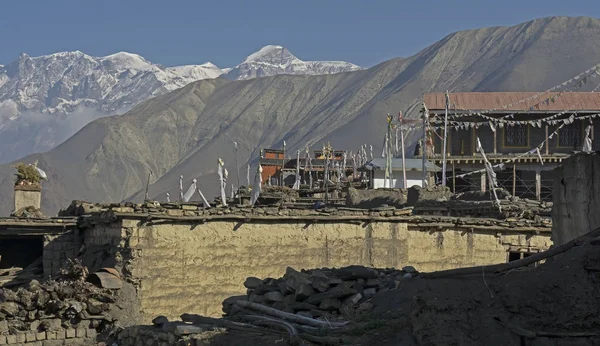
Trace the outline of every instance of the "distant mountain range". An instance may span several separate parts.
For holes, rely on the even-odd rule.
[[[164,67],[150,62],[138,55],[122,52],[103,57],[93,57],[78,51],[64,52],[32,58],[24,53],[15,61],[5,66],[0,66],[0,163],[10,161],[35,152],[43,152],[49,150],[69,137],[89,122],[103,116],[123,113],[135,105],[149,98],[167,93],[195,81],[216,78],[222,75],[226,78],[236,80],[284,74],[303,74],[310,75],[335,73],[358,70],[358,66],[344,62],[302,61],[280,46],[266,46],[246,58],[240,65],[223,70],[211,63],[171,67]]]
[[[282,75],[241,81],[233,81],[223,78],[193,82],[184,87],[140,103],[124,115],[107,117],[93,121],[65,142],[46,153],[27,157],[23,160],[30,163],[39,158],[39,166],[49,174],[49,180],[44,182],[43,205],[45,211],[51,215],[74,199],[98,201],[142,200],[148,172],[152,171],[150,197],[165,201],[165,192],[178,197],[178,178],[184,176],[186,187],[195,177],[207,197],[217,194],[217,158],[223,158],[230,173],[229,181],[237,184],[233,141],[238,141],[240,167],[251,164],[253,177],[260,148],[280,148],[285,139],[290,156],[309,145],[313,149],[319,148],[325,140],[335,148],[356,150],[363,143],[372,144],[379,153],[386,126],[385,114],[403,111],[410,116],[416,114],[419,97],[428,92],[491,91],[541,91],[560,83],[600,62],[600,20],[592,18],[551,17],[532,21],[510,27],[497,27],[463,31],[451,34],[410,57],[393,59],[368,69],[327,75],[305,76]],[[0,216],[10,212],[14,169],[9,164],[0,166],[0,206]],[[234,75],[245,75],[242,68]],[[240,179],[245,185],[245,172]]]

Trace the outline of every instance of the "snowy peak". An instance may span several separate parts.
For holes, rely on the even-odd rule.
[[[122,113],[144,100],[175,90],[195,81],[216,78],[223,75],[230,79],[245,79],[282,74],[305,74],[310,75],[334,73],[357,70],[358,66],[346,62],[302,61],[280,45],[268,45],[250,55],[239,65],[232,68],[222,69],[211,63],[166,67],[151,62],[136,53],[121,52],[101,57],[90,56],[80,51],[61,52],[35,57],[23,53],[14,61],[0,68],[0,163],[16,159],[34,152],[46,151],[61,143],[89,122],[99,117]]]
[[[119,52],[114,54],[99,58],[99,60],[106,64],[112,65],[115,68],[124,70],[129,69],[144,71],[152,70],[155,66],[139,55],[131,53],[125,52]]]
[[[360,70],[359,66],[347,62],[339,61],[302,61],[281,45],[267,45],[256,52],[251,54],[240,64],[230,69],[224,69],[223,72],[227,78],[235,80],[242,80],[283,74],[302,75],[312,75],[329,74]]]
[[[275,65],[284,65],[289,63],[295,60],[300,60],[292,54],[285,48],[281,46],[277,45],[267,45],[256,52],[248,56],[242,63],[267,63]]]

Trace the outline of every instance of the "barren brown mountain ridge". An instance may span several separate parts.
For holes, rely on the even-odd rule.
[[[149,197],[161,200],[166,192],[178,197],[178,178],[183,174],[186,186],[195,177],[207,196],[216,194],[217,157],[222,157],[231,174],[230,181],[236,182],[233,140],[239,143],[240,166],[255,162],[261,147],[280,147],[285,139],[292,154],[308,145],[318,148],[324,140],[341,149],[357,149],[361,143],[373,144],[377,153],[385,128],[385,114],[401,111],[416,115],[415,102],[423,93],[435,91],[541,91],[575,75],[598,63],[600,54],[600,20],[593,18],[554,17],[535,20],[511,27],[497,27],[463,31],[451,34],[410,57],[392,59],[366,70],[322,76],[279,76],[240,81],[230,81],[223,79],[203,80],[142,103],[123,115],[99,119],[89,124],[65,142],[47,153],[32,155],[22,160],[29,163],[39,158],[39,166],[48,173],[48,181],[44,183],[43,206],[46,213],[51,215],[74,199],[94,201],[119,201],[131,198],[142,200],[148,172],[152,171]],[[5,215],[10,213],[14,164],[0,165],[0,195],[5,196],[0,205],[0,212]],[[391,39],[389,44],[402,44]]]

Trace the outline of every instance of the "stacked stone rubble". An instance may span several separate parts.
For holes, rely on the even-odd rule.
[[[247,295],[231,297],[223,301],[223,310],[226,315],[234,315],[240,312],[234,305],[235,301],[240,299],[264,305],[283,311],[313,318],[325,318],[329,320],[345,317],[353,314],[357,308],[366,308],[363,304],[369,301],[375,294],[397,288],[405,280],[409,280],[419,274],[411,267],[406,267],[402,270],[392,269],[377,269],[360,266],[350,266],[337,269],[330,269],[326,268],[311,270],[304,270],[300,272],[288,267],[284,276],[278,279],[271,278],[261,279],[254,277],[248,277],[244,284],[248,290]]]
[[[488,226],[505,227],[524,227],[551,228],[551,219],[548,215],[552,204],[522,200],[518,203],[527,204],[527,208],[516,205],[510,201],[502,201],[503,213],[498,213],[498,209],[489,202],[466,202],[458,200],[456,201],[429,201],[414,208],[410,207],[401,209],[388,206],[369,209],[363,209],[343,207],[317,209],[298,207],[258,207],[254,208],[239,206],[233,206],[205,209],[201,205],[190,203],[185,204],[149,202],[141,204],[131,203],[90,204],[85,207],[70,207],[62,213],[69,216],[90,215],[83,220],[87,222],[103,221],[110,222],[118,215],[127,215],[143,217],[159,218],[164,217],[184,220],[192,218],[197,221],[235,218],[249,221],[253,218],[269,217],[275,219],[281,217],[318,218],[333,220],[337,217],[352,217],[368,219],[375,218],[392,218],[415,225],[427,226],[432,224]],[[452,212],[447,208],[450,202],[453,206]],[[537,211],[532,207],[536,205],[539,207]],[[421,215],[415,215],[416,209]]]
[[[65,345],[87,345],[94,344],[98,332],[111,328],[114,321],[108,314],[111,304],[115,302],[115,293],[95,286],[79,279],[69,279],[65,277],[57,281],[49,280],[41,283],[36,280],[32,280],[27,287],[21,287],[16,290],[6,289],[0,289],[0,344],[36,345],[40,346]]]

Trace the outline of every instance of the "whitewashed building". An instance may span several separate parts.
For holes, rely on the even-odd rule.
[[[385,179],[386,158],[376,158],[363,165],[359,170],[367,172],[369,179],[369,188],[375,189],[382,188],[390,188],[389,179]],[[406,167],[407,187],[409,188],[413,186],[422,186],[422,180],[423,176],[422,171],[422,159],[409,159],[405,159]],[[403,178],[402,158],[392,158],[392,184],[391,188],[404,188]],[[441,171],[441,168],[436,166],[429,161],[426,161],[426,169],[429,178],[436,172]]]

